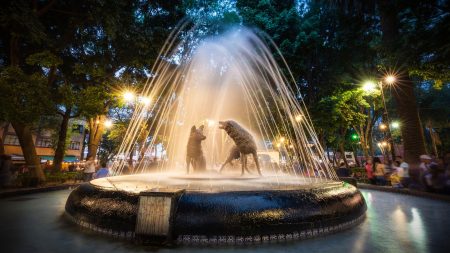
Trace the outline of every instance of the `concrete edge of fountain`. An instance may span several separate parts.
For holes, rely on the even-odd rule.
[[[366,217],[365,212],[357,218],[347,222],[332,226],[326,226],[318,228],[308,229],[295,231],[291,233],[277,234],[270,234],[250,236],[242,236],[222,235],[216,236],[194,235],[179,235],[174,243],[177,245],[198,246],[214,246],[227,245],[231,246],[236,245],[251,245],[269,243],[278,243],[311,239],[340,232],[346,230],[350,229],[358,225],[364,221]],[[102,228],[90,223],[75,218],[65,211],[64,215],[69,221],[74,223],[85,229],[114,238],[131,241],[136,239],[135,232],[131,231],[121,231]]]
[[[229,244],[252,243],[305,239],[339,231],[354,226],[364,219],[366,208],[364,199],[359,191],[353,186],[343,183],[326,184],[322,187],[315,187],[310,189],[286,190],[249,191],[225,192],[209,192],[183,191],[176,194],[173,211],[173,216],[170,220],[170,228],[167,236],[159,237],[146,237],[136,233],[137,226],[140,209],[140,198],[143,194],[105,189],[89,183],[78,186],[70,195],[66,203],[66,216],[75,223],[85,228],[101,233],[121,238],[137,240],[154,244]],[[163,192],[157,192],[161,196],[167,193]]]

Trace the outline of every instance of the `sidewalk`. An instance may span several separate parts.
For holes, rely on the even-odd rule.
[[[0,189],[0,198],[4,198],[29,194],[44,192],[52,191],[61,190],[72,188],[79,186],[82,182],[72,182],[70,183],[56,184],[37,187],[18,188],[14,188]]]
[[[439,200],[447,202],[450,202],[450,196],[448,195],[439,194],[422,191],[408,189],[406,188],[397,188],[390,186],[381,186],[362,183],[358,183],[358,188],[363,189],[374,190],[388,192],[403,194],[432,199]]]

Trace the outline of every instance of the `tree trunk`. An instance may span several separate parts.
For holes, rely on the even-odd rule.
[[[366,136],[366,132],[362,132],[362,135],[360,137],[361,147],[363,152],[364,158],[367,161],[370,155],[369,152],[370,152],[369,145],[369,139],[367,135]]]
[[[67,109],[63,116],[62,120],[58,137],[57,147],[55,151],[54,160],[54,167],[55,171],[60,171],[62,167],[62,164],[64,157],[66,149],[66,140],[71,111],[72,111],[71,108],[67,108]]]
[[[350,168],[349,167],[348,163],[346,159],[345,152],[344,142],[340,142],[339,145],[339,150],[341,153],[341,160],[342,158],[344,163],[346,167],[346,168]],[[339,162],[338,166],[340,167],[340,159]]]
[[[368,137],[369,154],[372,158],[373,157],[375,156],[375,152],[373,144],[373,129],[370,129]]]
[[[2,137],[0,134],[0,155],[4,155],[5,153],[4,142]]]
[[[353,127],[359,136],[359,143],[363,152],[364,158],[367,162],[367,160],[369,157],[368,138],[367,134],[369,126],[366,124],[364,128],[364,125],[361,125],[357,127]],[[368,122],[370,122],[369,120]]]
[[[0,125],[2,129],[2,134],[0,136],[0,155],[4,155],[6,151],[5,150],[4,144],[4,140],[6,136],[8,130],[9,124],[9,122],[4,122],[0,124]]]
[[[89,130],[88,149],[88,153],[86,158],[88,159],[92,157],[96,157],[97,152],[104,130],[104,122],[106,118],[106,116],[104,115],[100,115],[89,119]]]
[[[417,165],[419,162],[419,155],[426,153],[423,134],[419,117],[414,90],[414,84],[407,73],[403,72],[396,78],[399,80],[395,85],[393,93],[397,106],[397,112],[402,123],[400,128],[403,140],[404,152],[404,160],[409,163]],[[382,0],[378,0],[378,5],[380,13],[383,46],[388,57],[394,57],[398,55],[399,32],[398,9],[396,5],[396,1]],[[403,62],[402,59],[397,58],[392,61],[392,66],[399,62]]]
[[[439,153],[437,147],[438,138],[437,133],[435,133],[433,128],[431,120],[428,120],[427,125],[427,127],[429,131],[432,144],[432,146],[433,152],[436,157],[439,157]]]
[[[30,126],[21,123],[11,122],[12,125],[15,131],[20,143],[25,161],[31,172],[33,177],[37,178],[39,184],[46,182],[45,181],[45,176],[41,167],[40,163],[40,159],[37,155],[35,145],[33,139],[31,128]]]
[[[419,156],[426,153],[424,142],[424,138],[418,112],[413,89],[413,84],[409,77],[405,76],[408,80],[404,80],[402,84],[398,85],[400,87],[393,93],[397,103],[397,109],[401,122],[403,122],[400,127],[403,141],[404,151],[404,160],[412,164],[419,164]]]
[[[333,151],[333,157],[332,162],[335,166],[338,165],[338,162],[336,157],[337,153],[336,155],[337,151],[338,150],[334,148]]]
[[[82,145],[80,157],[80,161],[83,161],[84,159],[84,153],[86,146],[86,136],[88,132],[88,130],[83,126],[84,129],[83,130]]]

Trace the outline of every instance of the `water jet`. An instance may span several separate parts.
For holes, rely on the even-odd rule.
[[[68,198],[66,205],[66,215],[81,226],[104,233],[155,244],[237,244],[304,239],[335,232],[354,226],[364,218],[366,205],[361,193],[352,185],[339,181],[321,146],[308,113],[303,103],[301,94],[291,76],[287,65],[279,66],[273,55],[279,53],[267,38],[262,38],[247,28],[236,27],[221,35],[205,38],[197,45],[190,45],[188,41],[183,41],[170,51],[170,47],[164,48],[152,71],[153,75],[146,84],[142,96],[152,98],[153,104],[137,105],[112,169],[114,177],[94,180],[75,189]],[[206,138],[202,142],[205,167],[203,173],[186,174],[186,145],[194,125],[204,125],[202,132]],[[149,173],[150,158],[144,156],[135,167],[136,174],[124,176],[120,173],[128,161],[122,157],[128,157],[137,145],[149,151],[158,144],[164,146],[166,156],[153,172]],[[219,173],[221,164],[228,160],[230,150],[236,146],[239,150],[243,171],[227,169]],[[221,129],[226,119],[231,119],[244,129],[246,138]],[[142,134],[142,122],[147,122],[152,130],[148,142],[137,143],[138,136]],[[278,159],[260,165],[263,152],[274,152],[279,155]],[[250,167],[254,164],[253,174],[243,174],[245,163]],[[245,162],[246,154],[250,154],[253,161]],[[166,45],[172,45],[175,38],[169,38]],[[158,143],[158,137],[163,137],[164,142]],[[265,41],[273,48],[273,53]]]

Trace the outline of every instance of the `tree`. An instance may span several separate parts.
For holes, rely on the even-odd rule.
[[[12,1],[7,5],[2,6],[0,13],[0,20],[2,20],[0,27],[1,64],[3,68],[1,73],[2,79],[2,87],[7,92],[2,92],[2,102],[9,104],[10,106],[2,107],[2,117],[11,122],[19,139],[26,163],[32,170],[33,176],[40,182],[44,182],[45,178],[40,165],[40,158],[37,156],[32,135],[33,120],[41,114],[45,113],[43,109],[47,107],[43,104],[47,101],[47,94],[43,85],[48,83],[44,76],[40,74],[38,69],[29,65],[26,61],[27,58],[38,51],[38,46],[43,44],[46,40],[45,29],[41,22],[42,18],[48,15],[48,11],[56,1],[50,1],[42,3],[35,2],[32,6],[26,1]],[[24,111],[18,111],[19,108],[24,109]]]
[[[33,132],[34,126],[38,121],[40,116],[48,112],[50,107],[47,100],[48,94],[46,78],[36,73],[31,75],[27,75],[19,68],[15,66],[11,66],[2,70],[0,74],[0,118],[11,123],[14,128],[23,152],[24,158],[34,177],[41,183],[45,181],[45,177],[40,165],[40,159],[37,155],[33,138]]]
[[[370,108],[370,106],[364,98],[361,90],[349,90],[324,98],[320,101],[318,110],[323,113],[316,120],[316,126],[324,129],[331,134],[328,139],[331,142],[335,142],[342,155],[345,155],[345,143],[347,139],[346,136],[351,126],[356,130],[362,128],[366,122],[367,116],[364,112],[364,108]],[[345,158],[344,161],[348,167],[347,162]],[[357,131],[358,134],[363,133]]]
[[[442,143],[441,133],[443,133],[449,128],[450,112],[450,85],[446,84],[438,89],[429,82],[428,82],[418,87],[419,108],[421,119],[427,132],[427,135],[432,153],[438,157],[443,155],[446,150],[445,139]],[[439,152],[439,146],[442,146],[441,152]]]
[[[328,3],[328,7],[356,15],[379,17],[379,26],[382,37],[378,47],[379,63],[385,71],[393,71],[397,73],[398,80],[393,91],[393,96],[396,102],[397,113],[402,123],[401,130],[403,139],[405,160],[411,163],[418,163],[419,155],[425,153],[424,139],[419,118],[414,90],[416,85],[411,77],[412,73],[419,73],[418,69],[422,69],[422,75],[426,74],[427,66],[432,66],[436,71],[430,71],[438,74],[439,70],[447,68],[448,62],[442,53],[446,52],[444,43],[436,42],[436,38],[444,36],[448,21],[448,3],[444,1],[406,1],[398,0],[394,1],[384,0],[368,1],[365,5],[355,1],[347,1],[334,1],[332,5]],[[444,47],[428,48],[432,50],[422,50],[426,44],[434,45],[438,44]],[[430,58],[434,63],[445,62],[447,65],[426,65]],[[443,75],[435,75],[437,81],[444,79],[447,73],[445,70]]]
[[[2,64],[17,65],[26,69],[27,74],[38,73],[47,78],[47,89],[53,95],[43,99],[53,102],[55,113],[61,117],[61,123],[58,132],[59,136],[55,154],[55,167],[59,168],[63,159],[66,146],[67,130],[69,120],[81,114],[88,117],[90,129],[89,155],[95,155],[103,130],[103,121],[112,102],[110,94],[123,75],[134,76],[134,83],[142,82],[146,79],[155,60],[168,35],[183,15],[181,1],[120,1],[108,2],[92,0],[81,1],[45,1],[41,2],[13,1],[2,10],[2,36],[0,46],[6,50],[1,52]],[[96,104],[102,104],[94,113],[92,110],[84,112],[79,110],[90,106],[79,106],[91,103],[95,99],[107,99]],[[81,96],[91,92],[97,93],[98,97],[87,96],[88,102]],[[28,58],[27,65],[23,65]],[[99,87],[91,90],[90,87]],[[8,56],[5,52],[11,52]]]
[[[121,86],[120,83],[126,82],[128,86],[138,85],[145,82],[149,75],[155,75],[151,71],[151,67],[159,57],[164,58],[164,54],[160,57],[159,53],[167,38],[183,15],[180,1],[175,1],[134,2],[131,6],[125,1],[114,4],[103,4],[99,11],[106,14],[97,13],[96,21],[92,26],[88,27],[77,35],[80,39],[72,46],[79,53],[78,61],[74,68],[76,74],[83,79],[85,84],[102,88],[86,89],[85,96],[90,97],[89,92],[97,94],[87,100],[91,102],[84,103],[83,108],[90,107],[84,114],[88,119],[89,136],[88,149],[88,157],[95,156],[103,133],[103,123],[110,108],[114,106],[116,100],[113,96],[114,90]]]
[[[366,115],[365,120],[352,122],[352,127],[355,131],[357,133],[364,156],[366,160],[371,156],[374,156],[373,143],[372,135],[374,126],[376,121],[380,118],[384,110],[379,91],[375,91],[368,94],[360,90],[355,90],[353,96],[356,98],[346,102],[355,103],[360,113]]]

